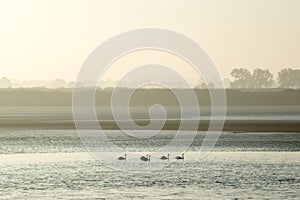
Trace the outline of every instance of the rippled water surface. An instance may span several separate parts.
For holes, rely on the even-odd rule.
[[[198,151],[204,136],[204,132],[199,132],[184,161],[175,161],[165,168],[158,171],[146,171],[142,173],[127,173],[113,170],[91,157],[82,146],[76,132],[71,130],[24,130],[2,129],[0,137],[0,199],[146,199],[297,199],[300,195],[300,133],[223,133],[213,152],[203,160],[198,159]],[[131,152],[144,152],[153,151],[167,142],[174,135],[174,131],[165,131],[149,140],[137,139],[133,141],[118,131],[107,131],[107,135],[114,143]],[[144,169],[155,164],[155,160],[150,162],[138,162],[139,168]]]
[[[300,164],[300,153],[278,152],[214,152],[204,160],[188,159],[194,154],[189,152],[185,161],[177,161],[161,171],[138,174],[130,174],[109,169],[93,159],[87,153],[68,153],[54,154],[33,155],[16,158],[1,158],[8,162],[1,164],[0,177],[1,198],[13,199],[22,199],[26,198],[33,199],[51,199],[55,198],[64,199],[158,199],[210,199],[256,199],[260,198],[273,199],[296,199],[299,195],[300,180],[299,176]],[[150,163],[141,163],[142,167]]]

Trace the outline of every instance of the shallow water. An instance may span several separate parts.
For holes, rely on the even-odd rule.
[[[212,153],[202,160],[198,157],[201,144],[205,133],[199,132],[183,161],[174,160],[175,155],[171,155],[172,162],[169,166],[157,171],[147,171],[143,173],[128,173],[114,170],[93,158],[81,144],[76,131],[68,130],[35,130],[1,129],[0,140],[0,199],[297,199],[300,195],[300,133],[238,133],[224,132]],[[150,139],[133,139],[118,131],[105,131],[111,141],[129,152],[145,154],[162,146],[174,136],[174,131],[164,131]],[[137,160],[136,164],[141,169],[147,169],[156,163],[156,157],[150,163]],[[126,165],[125,162],[114,160],[119,163]],[[131,161],[131,156],[127,162]]]
[[[214,152],[203,160],[194,159],[193,153],[189,152],[185,161],[177,161],[162,170],[156,172],[137,174],[126,173],[113,170],[104,166],[86,153],[23,154],[23,156],[16,154],[4,155],[0,156],[7,163],[1,163],[0,174],[0,199],[7,199],[120,199],[297,199],[299,195],[300,179],[299,175],[300,167],[300,152]],[[142,167],[150,163],[141,163]]]
[[[0,154],[21,153],[41,153],[76,152],[86,151],[81,142],[76,130],[31,130],[9,129],[0,129]],[[220,137],[213,151],[293,151],[300,151],[300,133],[241,133],[223,132]],[[136,152],[137,151],[154,151],[168,143],[173,138],[176,133],[175,131],[162,131],[153,137],[145,139],[133,138],[119,131],[105,131],[107,137],[116,145],[128,151]],[[190,148],[191,151],[199,151],[206,132],[198,132]],[[141,135],[146,131],[138,131]],[[184,133],[189,135],[189,132]]]

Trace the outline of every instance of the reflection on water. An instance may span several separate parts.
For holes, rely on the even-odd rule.
[[[75,130],[24,130],[2,129],[0,136],[0,154],[17,153],[45,153],[50,152],[54,153],[61,152],[79,152],[86,151],[82,145],[77,133]],[[300,151],[300,133],[241,133],[223,132],[219,140],[214,149],[214,151]],[[111,131],[105,131],[107,137],[116,145],[128,151],[137,152],[154,151],[168,143],[176,133],[175,131],[162,131],[153,137],[145,139],[141,138],[133,138],[117,130]],[[191,151],[199,151],[201,145],[206,132],[198,132],[192,145],[190,148]],[[135,131],[135,134],[143,134],[143,131]],[[189,132],[184,133],[189,135]]]
[[[224,132],[212,153],[202,161],[198,159],[198,152],[205,133],[199,132],[184,161],[176,161],[162,170],[154,172],[138,174],[131,174],[113,170],[94,160],[82,146],[76,132],[71,130],[24,130],[2,129],[0,136],[0,199],[7,199],[112,199],[252,199],[297,199],[299,195],[300,179],[299,175],[300,167],[300,133],[236,133]],[[147,139],[133,139],[119,131],[106,131],[107,136],[116,144],[128,151],[146,153],[166,144],[174,135],[175,131],[163,131],[154,137]],[[142,169],[154,164],[155,160],[149,163],[141,161],[136,163]],[[175,155],[170,155],[173,160]]]
[[[193,159],[193,153],[188,153],[186,161],[177,161],[160,171],[140,174],[131,174],[112,170],[102,165],[84,153],[54,154],[37,154],[25,155],[25,159],[21,157],[12,159],[20,162],[1,164],[0,173],[0,198],[12,199],[51,199],[55,198],[64,199],[263,199],[297,199],[300,194],[299,190],[300,182],[299,172],[300,168],[300,152],[220,152],[211,154],[203,160]],[[141,163],[141,167],[147,163]],[[5,155],[10,157],[15,155]],[[0,155],[2,159],[4,155]]]

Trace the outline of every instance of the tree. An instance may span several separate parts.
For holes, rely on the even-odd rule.
[[[79,88],[83,88],[85,86],[83,84],[79,82],[72,81],[68,83],[67,86],[69,88],[75,88],[75,87]]]
[[[289,68],[283,68],[278,74],[278,79],[279,87],[284,88],[299,88],[300,86],[300,70],[293,69]]]
[[[247,69],[243,68],[236,68],[231,71],[231,75],[233,78],[234,79],[231,85],[232,88],[249,88],[251,86],[252,78],[251,74]]]
[[[203,86],[203,84],[206,86],[202,78],[199,79],[201,80],[198,80],[196,85],[195,86],[196,89],[201,89]]]
[[[0,80],[0,88],[7,88],[12,87],[12,83],[11,82],[8,78],[4,77],[3,76]]]
[[[230,88],[231,86],[231,80],[229,78],[225,78],[224,80],[223,78],[223,84],[224,88]]]
[[[272,73],[269,70],[265,69],[265,70],[258,68],[257,68],[253,71],[252,78],[252,87],[255,88],[267,88],[272,87],[272,86],[274,82],[274,77]]]
[[[210,82],[207,87],[209,88],[207,89],[215,89],[215,84],[212,82]]]
[[[50,87],[55,88],[62,88],[67,86],[67,82],[65,80],[61,79],[57,79],[53,81],[52,82],[50,86]]]

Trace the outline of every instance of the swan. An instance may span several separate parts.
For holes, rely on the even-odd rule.
[[[182,156],[176,156],[175,159],[180,160],[184,160],[184,154],[180,155]]]
[[[142,156],[139,158],[143,161],[149,161],[150,163],[150,157],[152,156],[147,154],[146,156]]]
[[[141,160],[146,161],[147,157],[148,159],[148,154],[145,155],[147,156],[141,156],[140,158]]]
[[[119,158],[118,156],[118,160],[126,160],[127,158],[126,159],[127,155],[128,154],[124,154],[124,157],[120,156]]]
[[[148,155],[148,161],[150,162],[151,155]]]
[[[161,156],[160,160],[161,159],[162,160],[169,160],[169,158],[170,154],[167,154],[167,156]]]

